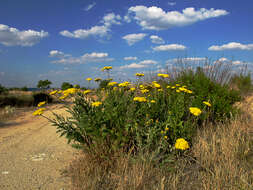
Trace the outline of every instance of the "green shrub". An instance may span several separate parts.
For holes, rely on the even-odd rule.
[[[252,91],[253,87],[252,86],[251,76],[249,72],[247,75],[241,73],[239,74],[240,75],[236,74],[231,77],[230,84],[231,86],[238,89],[241,93],[242,94],[246,94]]]
[[[8,93],[8,89],[3,86],[0,84],[0,94],[7,94]]]
[[[48,103],[52,103],[53,99],[49,94],[42,92],[38,92],[40,93],[35,93],[31,96],[33,96],[33,105],[36,106],[38,105],[38,103],[45,101]]]
[[[61,86],[61,87],[62,90],[66,90],[70,88],[73,88],[73,85],[67,82],[63,82]]]
[[[0,107],[10,106],[15,107],[21,107],[32,106],[34,101],[33,97],[30,95],[1,95],[0,98]]]

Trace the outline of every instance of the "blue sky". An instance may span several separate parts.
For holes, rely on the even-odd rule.
[[[38,81],[47,79],[53,82],[53,87],[59,87],[65,81],[83,86],[88,85],[84,78],[91,77],[98,77],[105,78],[104,74],[100,71],[103,66],[113,66],[111,74],[116,81],[134,79],[135,72],[160,71],[167,66],[172,67],[175,63],[175,59],[181,58],[194,64],[203,61],[206,57],[212,60],[221,60],[230,62],[238,69],[242,64],[247,63],[249,69],[253,69],[253,0],[238,1],[224,0],[176,0],[172,1],[162,0],[101,0],[97,1],[87,0],[21,0],[1,0],[0,5],[0,84],[10,87],[17,86],[35,87]]]

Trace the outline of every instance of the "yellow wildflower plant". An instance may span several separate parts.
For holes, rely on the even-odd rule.
[[[41,108],[33,112],[34,117],[35,116],[40,115],[44,114],[42,113],[47,109],[43,108]]]
[[[110,82],[106,85],[110,86],[114,86],[117,85],[117,82]]]
[[[211,104],[209,102],[205,101],[203,101],[204,104],[210,107],[211,107]]]
[[[138,77],[143,77],[145,75],[142,73],[136,73],[135,75]]]
[[[131,83],[127,81],[122,83],[121,83],[117,86],[122,87],[128,87],[130,84]]]
[[[133,86],[131,89],[130,87],[130,91],[135,91],[136,90]]]
[[[86,80],[90,82],[92,79],[93,78],[86,78]]]
[[[160,84],[159,84],[155,81],[153,81],[152,84],[154,88],[161,88]]]
[[[169,78],[169,75],[168,74],[164,74],[158,73],[157,76],[160,77],[165,78]]]
[[[147,99],[144,97],[134,97],[134,99],[132,100],[139,102],[147,102]]]
[[[94,101],[91,105],[94,107],[97,107],[103,104],[101,103],[103,102],[97,101],[95,103]]]
[[[39,102],[37,106],[40,107],[46,104],[46,101],[42,101],[44,102]]]
[[[190,107],[189,109],[192,114],[196,116],[199,116],[202,112],[199,108],[195,107]]]
[[[112,69],[112,66],[106,66],[102,68],[101,71],[108,71]]]
[[[53,95],[57,93],[59,91],[55,90],[51,92],[50,91],[49,95]]]
[[[86,89],[83,93],[84,95],[88,94],[92,92],[89,88],[87,91]]]
[[[188,143],[185,139],[181,138],[180,138],[178,139],[177,139],[175,144],[175,148],[181,150],[185,150],[189,148],[189,144]]]
[[[148,93],[150,91],[148,89],[144,89],[140,91],[143,93],[144,95],[144,93]]]

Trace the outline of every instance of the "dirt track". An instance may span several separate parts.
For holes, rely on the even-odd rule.
[[[11,120],[0,127],[0,190],[65,190],[70,189],[70,179],[64,175],[64,171],[68,165],[70,161],[74,159],[79,153],[69,145],[64,137],[59,138],[59,134],[56,133],[56,128],[49,123],[45,118],[32,116],[32,112],[25,112],[25,113],[13,120]],[[64,110],[59,105],[49,108],[58,113],[64,113]],[[44,115],[51,116],[53,115],[47,111]]]

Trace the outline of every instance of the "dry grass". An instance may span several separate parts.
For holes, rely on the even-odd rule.
[[[90,155],[85,154],[73,162],[69,170],[69,175],[72,177],[73,189],[78,190],[83,189],[98,190],[102,189],[133,190],[143,190],[150,189],[159,190],[168,189],[193,190],[197,189],[210,190],[248,190],[253,189],[253,133],[252,124],[253,120],[248,115],[244,114],[242,116],[224,124],[210,125],[205,126],[204,129],[199,130],[190,151],[166,165],[159,167],[159,162],[151,162],[148,156],[139,157],[134,159],[130,156],[121,154],[117,155],[109,161],[104,161],[98,160]],[[253,98],[246,100],[242,106],[246,113],[251,113],[253,106]]]

